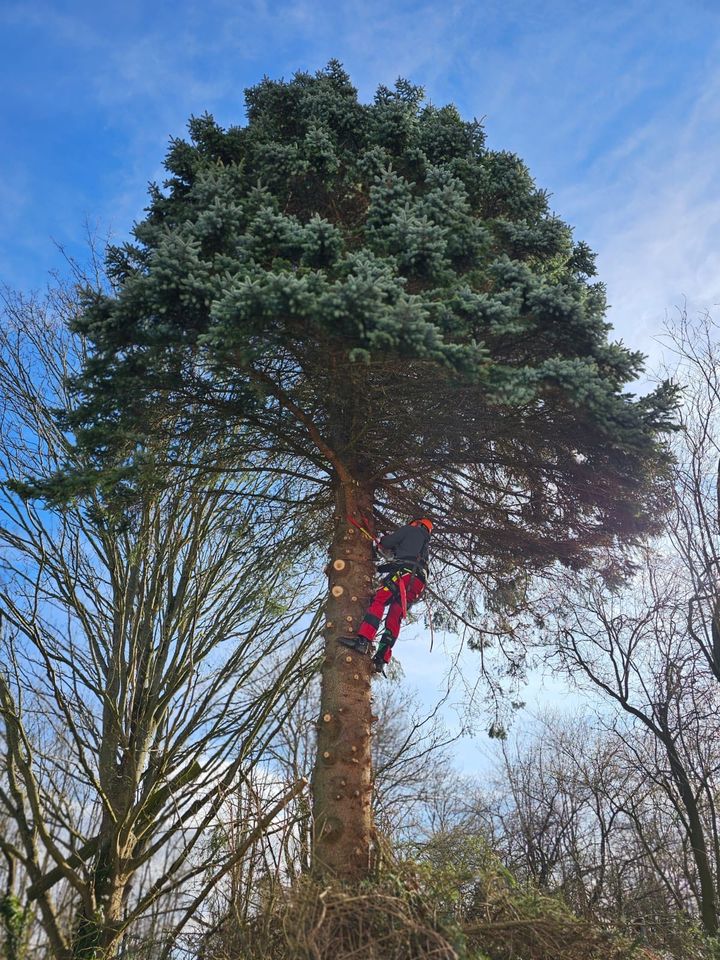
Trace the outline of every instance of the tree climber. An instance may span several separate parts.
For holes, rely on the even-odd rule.
[[[339,642],[363,654],[370,653],[375,671],[385,676],[385,667],[391,659],[393,647],[398,637],[401,625],[409,606],[419,598],[425,588],[427,576],[429,542],[433,524],[427,517],[413,519],[394,533],[383,536],[379,542],[379,549],[392,555],[392,561],[379,565],[378,570],[386,575],[370,604],[356,635],[339,637]],[[376,652],[374,646],[375,637],[388,604],[385,626]]]

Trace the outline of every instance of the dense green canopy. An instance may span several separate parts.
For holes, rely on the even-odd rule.
[[[112,293],[91,294],[76,326],[93,345],[78,387],[81,401],[72,424],[95,470],[115,478],[157,434],[201,437],[246,446],[248,462],[301,482],[305,511],[326,516],[337,483],[357,482],[371,490],[381,514],[394,519],[422,508],[440,520],[438,547],[448,561],[473,571],[494,561],[540,567],[556,559],[576,565],[588,561],[593,547],[642,534],[657,512],[658,430],[665,429],[674,398],[668,385],[639,400],[622,390],[640,371],[642,357],[609,339],[603,286],[594,280],[593,254],[549,208],[547,199],[516,155],[487,149],[480,124],[462,120],[454,107],[424,104],[422,90],[402,80],[364,105],[337,62],[315,75],[299,73],[290,82],[264,80],[246,93],[247,124],[222,130],[209,115],[190,120],[190,141],[173,141],[166,162],[169,180],[152,188],[146,218],[134,227],[134,242],[111,249],[107,261]]]

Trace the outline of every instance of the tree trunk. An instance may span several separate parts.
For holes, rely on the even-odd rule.
[[[71,946],[71,960],[113,960],[119,948],[122,911],[127,892],[127,876],[124,864],[118,863],[117,840],[110,827],[109,818],[106,813],[103,819],[102,832],[108,839],[100,845],[94,866],[93,897],[94,910],[88,911],[88,904],[84,904],[78,917]]]
[[[313,867],[317,873],[349,881],[359,880],[367,876],[371,866],[373,837],[371,803],[372,776],[371,763],[371,731],[372,721],[370,683],[372,670],[370,658],[337,643],[338,636],[355,634],[372,593],[373,565],[371,541],[348,522],[347,517],[371,516],[372,492],[346,483],[337,487],[334,533],[328,570],[329,591],[326,603],[325,656],[323,667],[316,761],[312,780],[314,827]]]
[[[695,794],[674,744],[667,733],[665,743],[671,771],[687,815],[689,837],[700,886],[699,905],[703,928],[710,937],[716,937],[718,933],[718,920],[716,902],[717,892],[709,859],[702,819]]]

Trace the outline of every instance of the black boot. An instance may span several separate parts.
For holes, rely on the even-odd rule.
[[[342,636],[337,638],[338,642],[354,650],[363,655],[367,654],[370,644],[368,640],[362,637],[356,635],[354,636]]]
[[[394,645],[395,639],[387,629],[383,629],[377,651],[373,657],[373,661],[375,672],[387,677],[385,670],[387,663],[385,659],[385,652]]]
[[[383,677],[387,677],[385,670],[386,664],[382,654],[379,650],[375,655],[372,660],[375,673],[382,675]]]

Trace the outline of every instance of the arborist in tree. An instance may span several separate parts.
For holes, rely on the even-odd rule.
[[[425,589],[429,556],[429,543],[433,524],[427,517],[415,519],[395,532],[382,537],[379,542],[379,549],[392,555],[392,561],[379,565],[378,570],[386,575],[370,604],[356,635],[337,638],[339,642],[364,654],[369,653],[372,657],[375,671],[385,676],[385,667],[391,659],[393,646],[397,640],[402,622],[411,604],[417,600]],[[388,603],[384,627],[376,652],[374,641]]]

